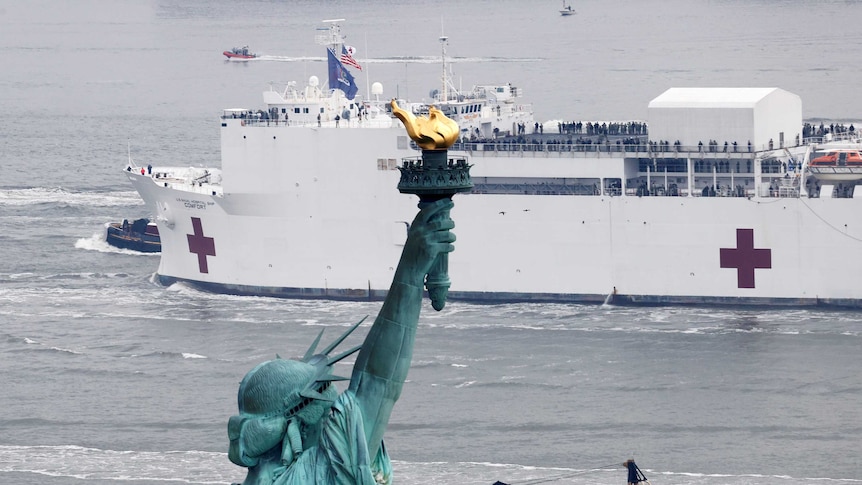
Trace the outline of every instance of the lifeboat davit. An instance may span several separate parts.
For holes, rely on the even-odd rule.
[[[833,150],[815,158],[808,165],[810,173],[817,178],[821,180],[849,181],[862,179],[862,154],[856,150]]]

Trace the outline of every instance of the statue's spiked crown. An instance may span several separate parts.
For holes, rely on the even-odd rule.
[[[351,334],[366,318],[362,318],[334,341],[319,352],[315,352],[325,329],[321,331],[300,360],[281,359],[277,354],[276,359],[259,364],[242,379],[238,393],[238,406],[241,413],[265,416],[274,415],[293,416],[315,401],[334,401],[325,392],[333,381],[344,381],[350,379],[332,374],[332,365],[362,349],[359,345],[333,356],[328,355]]]

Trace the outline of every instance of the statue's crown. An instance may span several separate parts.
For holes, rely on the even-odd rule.
[[[277,354],[276,359],[259,364],[243,378],[238,391],[238,406],[241,413],[257,415],[276,415],[293,416],[315,400],[333,401],[323,392],[328,389],[331,382],[350,379],[332,374],[332,365],[360,350],[361,344],[334,356],[328,355],[361,324],[367,317],[353,325],[333,342],[316,354],[316,350],[325,329],[321,331],[300,360],[282,359]]]

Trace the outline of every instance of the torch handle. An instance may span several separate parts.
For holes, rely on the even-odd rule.
[[[426,277],[425,285],[432,303],[432,307],[437,311],[442,310],[445,306],[451,281],[448,275],[448,253],[445,252],[438,254],[429,271]],[[431,220],[446,219],[450,217],[450,211],[448,210],[442,210]],[[435,200],[439,200],[439,198],[430,199],[420,198],[419,206],[420,210]],[[447,198],[451,199],[451,194]]]

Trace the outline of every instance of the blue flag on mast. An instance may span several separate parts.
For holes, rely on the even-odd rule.
[[[329,89],[339,89],[344,92],[347,99],[352,100],[358,91],[358,88],[353,77],[338,59],[332,49],[327,49],[328,53],[328,63]]]

